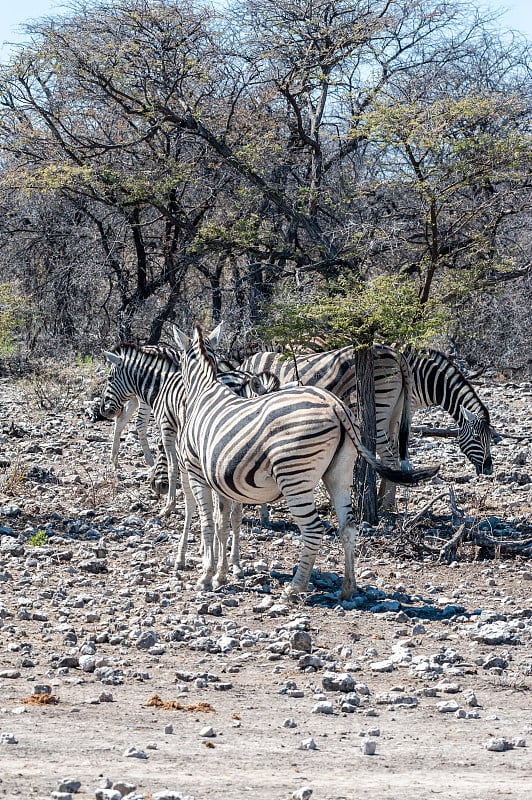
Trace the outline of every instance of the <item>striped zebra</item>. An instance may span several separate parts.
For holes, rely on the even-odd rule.
[[[303,551],[288,594],[294,594],[306,590],[324,529],[313,500],[315,487],[322,480],[334,504],[345,554],[345,568],[341,597],[348,598],[356,588],[354,573],[354,552],[356,525],[351,506],[351,488],[353,468],[358,453],[382,475],[405,484],[413,484],[436,475],[438,467],[414,471],[396,471],[383,465],[362,445],[356,421],[352,413],[336,396],[321,388],[306,386],[284,389],[252,399],[239,398],[217,381],[215,360],[206,349],[201,330],[197,325],[191,344],[183,337],[183,378],[187,393],[187,417],[181,440],[181,453],[200,513],[203,544],[203,573],[197,588],[204,589],[224,584],[228,568],[225,543],[228,535],[227,515],[230,500],[252,504],[271,503],[283,497],[301,532]],[[215,528],[213,509],[213,490],[220,498],[220,518]],[[220,557],[216,566],[213,546],[215,530],[219,541]]]
[[[417,409],[437,405],[449,413],[458,424],[458,442],[461,450],[475,467],[477,474],[492,474],[493,468],[490,443],[500,441],[491,428],[488,410],[465,377],[444,354],[435,350],[417,351],[410,347],[401,354],[388,346],[374,345],[374,368],[377,435],[377,451],[384,463],[391,467],[408,466],[407,450],[412,412]],[[333,392],[351,407],[356,400],[353,349],[346,347],[338,350],[298,357],[292,362],[274,352],[259,353],[243,362],[242,369],[267,369],[283,381],[298,378],[303,384],[321,386]],[[379,499],[384,509],[393,506],[395,499],[395,486],[382,480],[379,489]]]
[[[165,451],[161,445],[157,459],[155,460],[148,441],[148,433],[149,423],[152,413],[152,406],[143,400],[141,396],[134,395],[127,400],[120,411],[116,404],[117,412],[115,417],[107,417],[115,420],[111,453],[111,462],[116,470],[118,466],[118,458],[121,434],[136,412],[137,414],[135,426],[146,463],[152,468],[150,478],[156,471],[156,483],[151,484],[158,494],[168,494],[168,482],[167,475],[163,475],[163,468],[166,474],[168,468],[166,457],[162,458],[160,453]],[[225,382],[233,388],[235,392],[241,392],[245,397],[247,392],[260,394],[264,391],[273,390],[278,387],[278,379],[273,376],[267,376],[261,373],[257,376],[253,373],[244,374],[241,370],[236,370],[232,362],[222,359],[218,359],[218,370],[226,375]],[[143,345],[143,352],[175,360],[177,367],[180,368],[179,355],[174,349],[166,345]],[[112,363],[117,363],[112,359],[112,355],[108,352],[104,356]],[[100,404],[99,414],[103,416]]]
[[[399,448],[399,442],[407,439],[410,427],[410,415],[412,384],[410,369],[404,358],[390,347],[376,344],[374,348],[374,364],[376,431],[376,450],[384,465],[394,469],[409,466],[407,462],[402,463]],[[356,384],[357,379],[354,352],[350,345],[336,350],[297,356],[294,360],[275,352],[263,352],[246,359],[239,367],[246,371],[258,371],[265,370],[277,376],[282,384],[293,382],[328,389],[351,408],[357,403]],[[395,497],[395,487],[382,481],[379,490],[379,500],[383,508],[392,507]],[[268,517],[266,511],[260,516],[265,523]]]
[[[490,423],[489,411],[465,376],[451,360],[441,352],[431,349],[419,351],[407,346],[403,354],[413,376],[412,405],[414,410],[438,405],[451,416],[458,425],[458,442],[461,450],[475,467],[477,475],[490,475],[494,472],[490,446],[491,442],[498,443],[502,439],[494,431]],[[401,438],[400,451],[405,454],[406,442]]]
[[[159,464],[155,463],[155,478],[164,483],[161,473],[161,463],[165,470],[167,500],[161,515],[168,515],[175,506],[177,478],[180,471],[185,501],[185,519],[175,567],[184,566],[188,535],[195,506],[186,475],[179,469],[176,439],[184,423],[185,411],[185,395],[180,361],[172,347],[123,344],[111,351],[105,351],[105,357],[112,365],[100,406],[101,417],[115,420],[114,449],[116,442],[117,420],[122,427],[133,414],[136,406],[141,410],[147,409],[142,418],[145,422],[144,437],[152,410],[161,434],[160,450],[165,456],[158,455]],[[263,373],[245,373],[239,370],[227,369],[225,364],[226,371],[218,376],[230,390],[245,396],[253,396],[278,389],[280,383],[276,377]],[[234,533],[231,560],[235,570],[239,570],[239,533],[241,510],[235,509],[232,516]],[[209,343],[213,347],[218,343],[221,325],[210,334]]]

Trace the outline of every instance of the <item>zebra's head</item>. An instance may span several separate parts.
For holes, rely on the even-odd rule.
[[[215,351],[219,341],[223,324],[221,322],[211,333],[204,335],[200,326],[196,324],[192,340],[174,326],[173,333],[175,341],[181,353],[181,359],[183,378],[186,390],[190,397],[194,389],[201,391],[205,384],[209,384],[216,380],[217,370]]]
[[[477,475],[491,475],[493,471],[493,464],[490,449],[490,445],[492,437],[492,430],[489,421],[483,413],[474,413],[462,406],[460,410],[458,439],[460,448],[475,467]]]
[[[241,397],[251,398],[277,391],[280,387],[280,382],[278,377],[267,371],[263,371],[255,374],[242,372],[244,379],[241,387],[235,390]]]
[[[123,356],[117,353],[108,351],[104,351],[104,355],[106,359],[111,365],[111,369],[108,378],[106,388],[101,400],[99,409],[101,416],[107,419],[114,419],[120,414],[125,403],[129,398],[125,393],[124,387],[121,378],[122,367],[124,362]]]

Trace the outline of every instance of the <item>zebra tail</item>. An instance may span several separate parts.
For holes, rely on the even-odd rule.
[[[421,482],[428,480],[436,475],[440,468],[439,464],[433,465],[418,469],[405,469],[397,470],[385,466],[377,459],[373,453],[364,446],[360,438],[360,433],[354,417],[351,411],[346,407],[342,408],[342,414],[340,414],[337,406],[335,405],[335,414],[343,426],[360,455],[364,458],[369,465],[374,468],[381,477],[392,482],[404,485],[415,485]]]
[[[403,380],[403,403],[398,434],[399,457],[402,462],[408,462],[408,446],[410,435],[412,416],[413,378],[412,372],[402,352],[399,358],[399,364]]]

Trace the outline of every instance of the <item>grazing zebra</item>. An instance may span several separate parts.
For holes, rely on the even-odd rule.
[[[458,425],[458,442],[461,450],[475,467],[477,474],[492,475],[493,467],[490,446],[491,440],[497,444],[501,439],[492,429],[488,410],[464,375],[449,358],[439,351],[430,349],[418,351],[408,346],[403,353],[412,373],[413,379],[412,401],[414,410],[438,405],[451,416]],[[401,438],[400,449],[405,454],[405,441]]]
[[[496,445],[502,438],[495,433],[491,426],[488,410],[466,378],[447,356],[440,352],[432,349],[418,351],[408,345],[402,354],[412,374],[411,413],[419,409],[438,406],[451,415],[458,425],[458,443],[461,450],[474,466],[477,474],[491,475],[494,471],[490,445],[492,440]],[[409,425],[404,425],[399,431],[398,449],[402,463],[407,463]],[[380,490],[389,498],[394,498],[396,487],[382,480]]]
[[[410,370],[405,360],[392,348],[382,345],[374,345],[375,408],[376,414],[376,450],[384,465],[396,469],[409,466],[406,462],[401,465],[399,441],[409,437],[412,384]],[[350,407],[354,407],[357,401],[356,386],[356,369],[353,347],[345,347],[335,350],[298,356],[291,361],[279,353],[271,352],[258,353],[244,361],[239,367],[246,371],[265,370],[276,375],[282,384],[292,381],[329,390]],[[379,500],[384,509],[394,504],[395,487],[382,481],[379,491]],[[265,523],[268,517],[266,508],[260,516]]]
[[[203,573],[197,587],[207,588],[225,583],[228,567],[226,550],[228,501],[256,504],[275,501],[283,497],[302,534],[303,550],[289,593],[297,593],[306,589],[324,529],[313,500],[315,487],[322,480],[335,506],[345,557],[345,568],[341,597],[349,597],[356,588],[354,573],[354,552],[356,526],[351,507],[351,489],[353,468],[358,453],[382,475],[405,484],[414,484],[437,473],[438,467],[414,471],[396,471],[384,466],[362,445],[356,421],[352,413],[336,396],[321,388],[306,386],[284,389],[252,399],[239,398],[217,381],[215,360],[206,349],[201,330],[197,325],[191,346],[185,337],[181,340],[183,377],[187,393],[186,423],[181,438],[181,454],[200,513],[203,543]],[[220,556],[216,567],[213,543],[215,530],[212,491],[220,497],[220,519],[216,527]]]

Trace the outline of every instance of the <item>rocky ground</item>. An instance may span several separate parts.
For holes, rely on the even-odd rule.
[[[309,594],[297,605],[286,604],[280,593],[299,555],[298,537],[282,507],[273,510],[274,530],[259,527],[257,510],[248,509],[243,530],[243,576],[215,593],[196,593],[199,557],[197,528],[190,546],[190,569],[174,577],[173,563],[182,515],[180,506],[168,523],[157,516],[162,504],[149,491],[142,455],[132,432],[125,437],[118,474],[109,465],[111,424],[89,422],[90,380],[72,394],[67,380],[45,387],[26,381],[1,379],[0,400],[0,798],[173,800],[177,797],[286,798],[407,800],[413,797],[530,799],[532,782],[532,569],[530,558],[532,491],[532,386],[493,382],[479,387],[504,441],[494,449],[495,477],[478,479],[451,439],[421,439],[412,450],[414,464],[442,462],[440,477],[420,489],[398,492],[398,514],[361,534],[357,560],[358,595],[342,606],[336,601],[343,554],[332,529],[324,539]],[[448,487],[452,487],[470,535],[438,561],[439,552],[456,532],[459,522],[451,512]],[[445,415],[432,411],[418,415],[415,422],[448,425]]]

